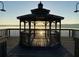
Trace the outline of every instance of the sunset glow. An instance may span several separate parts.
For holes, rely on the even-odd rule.
[[[19,2],[21,1],[4,1],[4,3],[6,11],[4,14],[4,12],[0,12],[0,25],[11,25],[9,24],[14,25],[19,25],[19,22],[16,17],[20,15],[23,15],[31,13],[31,11],[29,10],[36,8],[37,8],[37,6],[39,2],[40,1],[25,1],[27,2],[23,1]],[[62,24],[79,24],[79,13],[74,13],[73,11],[75,10],[75,6],[77,2],[78,1],[44,1],[42,2],[44,6],[44,8],[51,10],[50,14],[60,15],[61,16],[65,17],[63,21],[62,20]]]

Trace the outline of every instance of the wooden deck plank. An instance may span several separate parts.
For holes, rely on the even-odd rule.
[[[10,56],[14,57],[12,56],[17,57],[67,57],[65,56],[70,57],[73,55],[71,54],[64,48],[62,48],[64,47],[59,44],[57,45],[53,47],[45,48],[37,48],[33,47],[35,48],[31,47],[30,48],[28,47],[24,48],[19,46],[17,46],[10,52],[8,56],[9,56],[12,57]]]
[[[56,57],[56,56],[59,56],[60,57],[60,56],[63,57],[63,56],[67,56],[68,57],[68,56],[70,57],[70,56],[73,56],[69,51],[67,51],[67,49],[68,47],[66,47],[64,48],[65,45],[67,44],[68,45],[69,43],[67,44],[67,41],[62,41],[62,42],[66,42],[63,44],[63,46],[57,45],[57,46],[47,50],[46,49],[44,50],[43,48],[42,50],[39,50],[39,49],[35,50],[31,48],[30,49],[22,48],[18,46],[19,38],[18,37],[11,37],[10,39],[8,39],[8,41],[7,41],[7,50],[8,50],[8,56],[14,56],[14,57],[17,57],[17,56],[25,56],[25,57],[33,56],[34,57],[34,56],[41,56],[41,57],[48,56],[48,57],[51,56],[51,57]],[[67,40],[63,38],[64,40]],[[66,43],[66,44],[65,43]],[[71,43],[72,44],[72,43]],[[70,46],[70,45],[69,45]],[[38,51],[39,50],[39,51]]]

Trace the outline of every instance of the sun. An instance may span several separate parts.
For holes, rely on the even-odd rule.
[[[41,35],[44,35],[44,31],[39,31],[40,36]]]

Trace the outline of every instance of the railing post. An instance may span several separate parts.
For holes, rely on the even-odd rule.
[[[74,52],[76,57],[79,57],[79,39],[75,38],[74,37],[75,43],[75,48]]]
[[[71,36],[71,29],[69,29],[69,39]]]
[[[2,31],[1,29],[1,36],[3,36]]]
[[[74,54],[75,52],[75,57],[79,57],[79,39],[77,35],[79,35],[75,33],[77,33],[76,30],[73,30],[72,33],[72,38],[74,39],[75,43]],[[76,38],[76,36],[77,36],[77,37]]]
[[[8,29],[9,39],[10,37],[10,29]]]
[[[72,30],[72,38],[74,38],[74,30]]]
[[[0,41],[0,57],[4,57],[7,56],[7,52],[6,43],[6,39],[7,38],[3,37],[1,38],[0,39],[3,41]]]
[[[5,29],[5,37],[8,37],[8,31],[9,30]]]
[[[6,43],[6,39],[2,44],[2,48],[1,46],[2,50],[2,57],[3,57],[7,56],[7,52]]]

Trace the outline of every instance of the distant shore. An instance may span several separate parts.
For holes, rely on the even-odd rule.
[[[61,27],[63,29],[79,29],[79,24],[62,24]],[[19,25],[0,25],[0,29],[13,28],[19,28]],[[44,25],[37,25],[37,27],[45,28],[44,27]],[[52,28],[54,28],[54,25],[52,25]],[[49,26],[50,25],[47,25],[47,29]],[[28,25],[25,26],[28,27]],[[32,27],[34,27],[33,24]],[[23,25],[22,26],[23,28]]]
[[[79,24],[63,24],[60,26],[67,28],[79,28]],[[13,25],[9,24],[11,25],[7,24],[9,25],[2,24],[1,26],[0,24],[0,27],[7,27],[5,26],[9,27],[7,26],[11,27],[9,26],[14,27],[14,26],[17,27],[20,25]],[[36,26],[43,27],[44,27],[44,25],[38,25]],[[54,23],[52,26],[54,27]],[[27,24],[26,26],[28,26]],[[22,26],[23,26],[23,25],[22,24]],[[32,24],[32,26],[33,26],[33,25]],[[48,26],[48,25],[47,24],[47,26]]]

